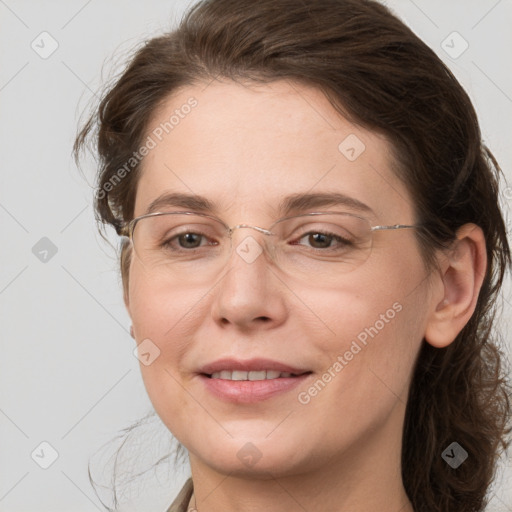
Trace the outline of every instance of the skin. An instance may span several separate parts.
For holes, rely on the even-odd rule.
[[[469,224],[460,229],[453,251],[438,255],[439,269],[430,273],[425,267],[412,229],[376,233],[371,257],[360,267],[338,279],[336,286],[322,287],[288,280],[262,255],[250,264],[233,252],[222,275],[215,282],[190,286],[185,279],[174,283],[150,276],[135,257],[131,259],[125,297],[137,344],[148,338],[160,349],[160,355],[148,366],[140,364],[146,390],[161,420],[188,450],[198,511],[265,511],[413,512],[402,483],[400,462],[402,427],[413,367],[423,340],[437,347],[448,346],[472,315],[485,267],[485,244],[481,229]],[[282,197],[294,192],[338,191],[368,204],[375,213],[368,216],[373,225],[412,224],[416,221],[411,196],[392,171],[391,149],[385,138],[349,123],[335,111],[319,90],[282,80],[267,85],[243,84],[227,81],[188,86],[174,93],[154,115],[147,134],[193,96],[199,104],[145,157],[136,195],[135,216],[142,215],[149,203],[166,190],[204,195],[219,206],[219,215],[230,227],[242,222],[267,228],[277,218],[275,209]],[[241,359],[265,357],[312,370],[313,374],[301,388],[252,404],[227,403],[209,393],[196,373],[199,366],[229,355]],[[397,303],[402,308],[307,405],[297,401],[298,392],[306,390],[349,348],[353,340]],[[337,148],[350,133],[364,141],[366,150],[352,163]],[[248,442],[255,446],[262,457],[253,465],[244,464],[236,455]],[[234,249],[249,235],[263,241],[257,231],[240,229],[233,233]]]

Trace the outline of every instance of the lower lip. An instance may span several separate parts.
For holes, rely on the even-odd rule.
[[[252,403],[265,400],[282,393],[290,391],[305,381],[312,374],[304,374],[296,377],[281,378],[253,381],[238,381],[222,379],[213,379],[204,375],[199,376],[206,386],[207,390],[219,398],[228,401],[238,403]]]

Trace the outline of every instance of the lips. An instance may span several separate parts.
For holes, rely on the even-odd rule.
[[[290,392],[311,378],[312,371],[308,369],[289,365],[278,361],[260,358],[248,360],[241,360],[230,358],[224,358],[205,365],[198,372],[199,380],[208,392],[217,399],[238,404],[248,404],[268,400],[278,395],[282,395]]]
[[[234,380],[261,380],[262,372],[266,372],[265,378],[269,378],[273,379],[278,378],[283,374],[287,377],[299,376],[305,373],[309,373],[312,371],[306,368],[294,367],[278,361],[261,358],[256,358],[248,360],[241,360],[230,358],[224,358],[205,365],[199,369],[199,373],[209,377],[222,378],[221,371],[224,377]]]

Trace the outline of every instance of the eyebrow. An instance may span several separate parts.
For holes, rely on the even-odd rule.
[[[373,210],[366,204],[356,199],[341,193],[335,192],[320,192],[318,193],[297,193],[287,196],[279,203],[278,210],[280,215],[287,215],[293,212],[328,206],[344,206],[356,211],[374,214]],[[213,214],[220,214],[218,206],[207,198],[203,196],[181,193],[164,193],[151,202],[146,210],[145,214],[147,214],[159,211],[164,207],[178,207],[199,212]]]

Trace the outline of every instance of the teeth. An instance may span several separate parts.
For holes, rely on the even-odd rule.
[[[252,371],[240,371],[236,370],[234,371],[224,370],[220,372],[216,372],[211,375],[211,378],[216,379],[221,379],[239,381],[251,381],[266,380],[280,378],[288,378],[292,376],[292,373],[275,371],[274,370]]]
[[[252,371],[247,373],[248,375],[248,380],[254,381],[255,380],[264,380],[267,378],[266,371]]]

